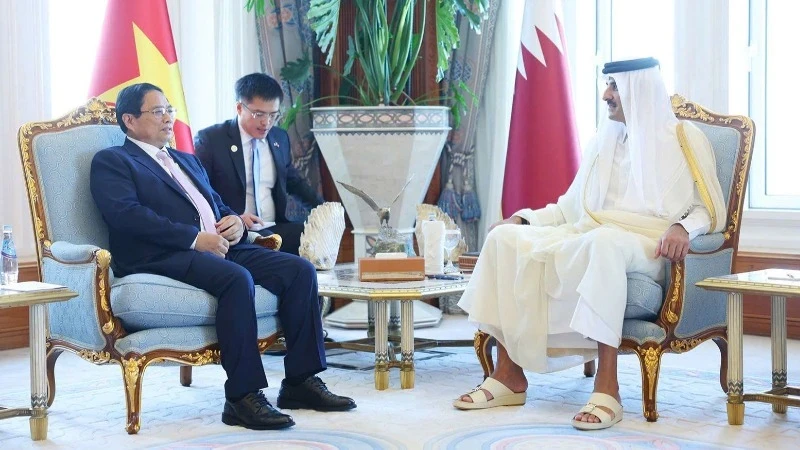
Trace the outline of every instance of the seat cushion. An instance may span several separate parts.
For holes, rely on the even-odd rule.
[[[663,287],[650,278],[644,275],[636,273],[629,273],[627,281],[627,304],[624,316],[625,319],[656,320],[663,302]]]
[[[114,316],[121,320],[127,331],[134,331],[157,328],[184,327],[214,325],[217,307],[217,299],[205,291],[181,282],[162,276],[150,274],[134,274],[121,278],[114,279],[111,286],[111,304]],[[277,296],[257,285],[255,291],[255,309],[257,318],[277,315],[278,301]]]

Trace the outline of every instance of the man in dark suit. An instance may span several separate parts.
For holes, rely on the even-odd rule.
[[[304,202],[314,207],[323,202],[320,196],[302,178],[292,164],[289,136],[286,131],[274,126],[280,119],[283,94],[280,84],[274,78],[262,73],[254,73],[243,77],[236,82],[237,117],[199,131],[195,138],[195,152],[208,173],[212,187],[219,193],[223,201],[240,215],[248,229],[266,236],[272,232],[279,234],[283,239],[282,251],[297,255],[304,224],[290,222],[286,216],[287,199],[290,194],[296,195]]]
[[[143,82],[123,89],[117,96],[116,115],[119,125],[127,137],[123,145],[102,150],[93,157],[90,184],[92,196],[109,229],[113,269],[118,277],[140,272],[163,275],[205,290],[218,298],[216,325],[222,364],[228,376],[225,386],[226,401],[222,417],[223,423],[255,429],[279,429],[294,425],[293,419],[272,407],[261,391],[267,383],[257,344],[257,331],[254,304],[254,282],[279,296],[279,317],[286,341],[285,372],[277,404],[280,408],[306,408],[326,411],[351,409],[356,406],[352,399],[331,394],[316,374],[326,369],[315,269],[310,263],[293,255],[272,251],[243,241],[243,220],[226,205],[209,185],[207,175],[196,157],[166,147],[172,137],[175,111],[159,88]]]

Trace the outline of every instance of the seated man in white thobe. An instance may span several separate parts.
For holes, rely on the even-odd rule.
[[[586,406],[573,417],[572,425],[580,429],[608,428],[623,418],[617,375],[617,349],[620,343],[627,293],[627,273],[638,272],[658,281],[664,280],[666,260],[681,261],[688,252],[690,239],[703,233],[720,231],[726,224],[726,210],[720,185],[716,175],[714,153],[704,134],[690,123],[676,119],[655,59],[647,58],[606,64],[602,73],[609,75],[602,98],[608,105],[608,119],[604,118],[586,152],[574,181],[558,202],[537,210],[524,209],[492,227],[459,306],[469,313],[469,320],[497,339],[498,359],[494,372],[482,385],[453,402],[461,410],[525,404],[527,381],[522,369],[549,373],[599,358],[594,391]]]

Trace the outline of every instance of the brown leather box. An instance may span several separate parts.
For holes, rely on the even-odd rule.
[[[366,258],[359,258],[359,281],[417,281],[425,279],[424,266],[424,258],[420,257],[394,258],[377,259],[377,258],[368,257]]]
[[[479,252],[467,252],[460,255],[458,259],[458,266],[460,270],[464,273],[470,273],[473,271],[474,267],[478,260]]]

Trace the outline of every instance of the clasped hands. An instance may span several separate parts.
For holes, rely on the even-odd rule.
[[[244,232],[243,222],[238,216],[230,215],[222,218],[216,225],[216,233],[207,232],[203,231],[198,234],[194,250],[208,252],[220,257],[224,258],[227,253],[230,246],[238,243],[242,237]]]

